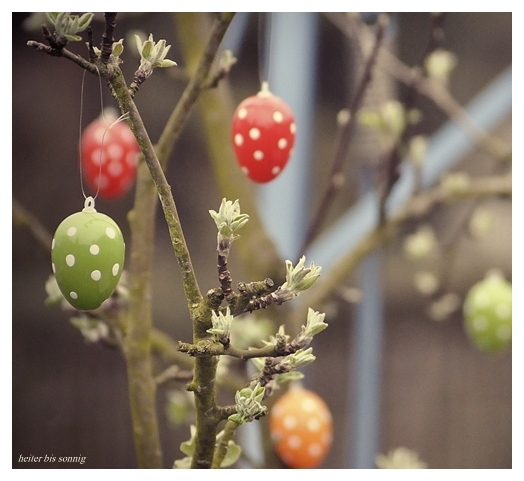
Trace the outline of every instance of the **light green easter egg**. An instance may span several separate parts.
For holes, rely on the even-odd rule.
[[[118,225],[109,216],[97,212],[94,208],[94,199],[87,197],[83,211],[68,216],[58,227],[52,240],[52,268],[58,285],[63,295],[72,306],[80,310],[92,310],[97,308],[114,292],[122,273],[125,256],[125,246],[122,233]]]
[[[491,275],[471,287],[464,302],[464,323],[466,332],[473,343],[478,349],[487,352],[496,352],[501,350],[511,342],[512,334],[512,284],[498,275]]]

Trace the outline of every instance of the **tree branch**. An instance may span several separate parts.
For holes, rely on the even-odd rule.
[[[52,235],[31,212],[29,212],[16,198],[12,198],[12,208],[13,224],[26,228],[37,242],[46,252],[50,251],[52,239]]]
[[[250,212],[250,221],[242,230],[242,240],[236,248],[249,278],[259,279],[267,276],[276,279],[281,278],[283,261],[279,255],[274,243],[268,235],[257,213],[258,209],[254,196],[253,188],[238,167],[231,143],[225,140],[230,139],[230,122],[226,119],[231,119],[234,110],[231,90],[226,80],[215,89],[203,91],[199,98],[199,106],[215,178],[223,197],[230,199],[241,199],[244,212]],[[194,33],[209,30],[210,23],[205,15],[194,13],[175,13],[180,39],[180,46],[184,56],[187,71],[191,73],[196,70],[201,53],[205,46],[201,37]],[[253,256],[253,245],[256,249],[257,254]]]
[[[411,68],[402,62],[394,54],[382,48],[380,65],[393,77],[407,85],[413,85],[417,91],[431,100],[451,119],[464,129],[477,145],[493,155],[500,160],[508,159],[511,155],[511,147],[507,143],[485,131],[474,123],[460,104],[441,83],[423,76],[421,72]],[[360,22],[353,16],[345,14],[331,13],[325,13],[326,18],[339,28],[341,32],[364,49],[365,45],[370,42],[370,33],[361,27]]]
[[[347,154],[350,140],[358,119],[357,113],[363,101],[365,92],[372,80],[372,72],[377,60],[378,55],[383,42],[385,31],[389,22],[389,17],[380,15],[374,39],[373,48],[366,61],[363,74],[352,101],[349,109],[350,117],[348,121],[343,123],[340,129],[335,156],[330,173],[328,177],[329,183],[325,191],[316,214],[308,229],[304,242],[299,253],[305,252],[318,233],[326,216],[326,213],[341,185],[339,180]]]
[[[407,221],[426,215],[437,206],[468,199],[496,196],[506,198],[510,198],[512,194],[512,183],[511,174],[474,178],[470,179],[469,183],[453,189],[448,189],[444,184],[440,184],[415,196],[408,201],[395,213],[388,218],[383,224],[376,227],[361,239],[357,245],[338,260],[328,274],[321,277],[314,287],[301,299],[302,301],[292,313],[292,320],[298,324],[309,306],[322,306],[353,271],[358,264],[371,253],[392,239],[400,226]]]

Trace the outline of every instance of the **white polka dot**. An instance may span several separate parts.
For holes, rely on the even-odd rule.
[[[249,174],[249,169],[247,167],[243,166],[242,165],[241,169],[244,174],[247,175]]]
[[[488,321],[486,317],[482,316],[476,316],[475,318],[474,316],[472,323],[474,330],[479,331],[485,331],[488,327]]]
[[[496,311],[495,309],[497,316],[501,319],[505,319],[510,317],[511,315],[511,309],[509,305],[504,303],[503,303],[496,305]]]
[[[54,263],[52,263],[52,269],[53,273],[56,273],[56,268]]]
[[[256,140],[260,138],[261,134],[261,133],[259,129],[255,127],[254,127],[249,130],[249,136],[252,140]]]
[[[500,326],[497,330],[497,336],[500,340],[505,341],[509,340],[511,337],[511,328],[508,326]]]
[[[114,239],[116,236],[116,231],[111,227],[107,227],[106,230],[106,234],[109,238]]]
[[[113,144],[108,145],[106,149],[107,149],[108,157],[112,159],[120,159],[123,155],[124,150],[123,149],[120,145],[116,143],[111,143]]]
[[[113,276],[116,276],[118,273],[120,269],[120,265],[117,263],[116,262],[112,268],[112,272]]]
[[[101,149],[97,148],[91,153],[91,159],[92,163],[96,166],[98,166],[101,164],[103,165],[106,161],[106,156],[104,152]]]
[[[297,435],[290,435],[287,441],[288,446],[292,449],[298,449],[302,444],[302,439]]]
[[[55,245],[55,237],[54,239],[53,237],[52,242],[51,248],[54,249]]]
[[[69,294],[72,299],[78,299],[78,296],[76,292],[72,291],[73,292],[69,292],[71,293]]]
[[[76,227],[72,226],[67,230],[67,234],[70,238],[71,237],[75,235],[77,231]]]
[[[137,164],[139,154],[135,153],[137,152],[132,152],[127,154],[125,159],[127,164],[132,167],[136,166]]]
[[[307,422],[307,429],[312,432],[316,432],[320,430],[321,426],[319,419],[315,418],[309,418]]]
[[[287,415],[283,418],[282,422],[285,429],[290,430],[291,430],[297,426],[297,419],[295,416],[291,415]]]
[[[95,281],[99,281],[101,277],[101,272],[99,270],[95,270],[91,272],[91,278]]]
[[[281,170],[282,169],[278,166],[274,166],[276,167],[273,167],[271,171],[273,175],[277,175]]]
[[[275,111],[273,114],[273,120],[278,123],[281,123],[284,117],[282,113],[279,111]]]
[[[100,250],[98,245],[94,244],[91,246],[90,246],[89,250],[92,255],[96,255],[98,254]]]
[[[111,176],[116,177],[121,175],[123,171],[123,167],[121,163],[117,161],[110,163],[107,168],[108,172]]]
[[[244,119],[247,115],[247,109],[245,108],[241,108],[238,113],[238,118],[240,119]]]
[[[253,156],[255,160],[260,161],[264,158],[264,154],[263,151],[259,150],[255,150],[257,151],[254,151]]]
[[[294,122],[290,124],[290,132],[293,134],[297,133],[296,132],[296,125]]]
[[[123,140],[131,144],[132,145],[137,142],[134,136],[134,135],[130,129],[121,129],[120,133]]]
[[[72,267],[75,263],[75,259],[74,255],[70,254],[68,254],[65,259],[66,260],[66,264],[70,267]]]
[[[238,133],[234,135],[234,141],[235,145],[239,146],[243,145],[244,141],[242,134]]]
[[[317,404],[313,399],[309,399],[307,398],[302,400],[302,407],[304,411],[309,412],[315,411],[317,408]]]
[[[318,443],[313,443],[308,446],[308,453],[313,457],[318,457],[322,454],[323,450],[322,446]]]
[[[96,129],[93,136],[97,141],[98,143],[102,143],[106,129],[105,127],[100,127]]]
[[[489,306],[490,301],[489,297],[485,294],[481,292],[477,292],[474,299],[474,304],[476,308],[480,308]]]
[[[108,187],[109,183],[109,179],[106,175],[102,174],[97,178],[99,179],[98,182],[101,189],[104,189]]]
[[[287,147],[288,143],[287,139],[286,138],[282,138],[280,139],[279,139],[277,144],[279,149],[285,149]]]

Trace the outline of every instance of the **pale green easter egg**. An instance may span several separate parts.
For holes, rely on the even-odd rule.
[[[122,233],[115,221],[105,214],[99,213],[94,209],[94,201],[89,196],[83,211],[70,215],[58,227],[52,240],[52,268],[58,285],[66,300],[75,308],[81,310],[92,310],[98,308],[115,290],[122,273],[125,256],[125,245]]]
[[[512,284],[498,275],[486,276],[486,278],[472,286],[466,297],[464,305],[464,323],[467,334],[475,346],[479,349],[486,352],[496,352],[501,350],[511,342],[512,334]]]

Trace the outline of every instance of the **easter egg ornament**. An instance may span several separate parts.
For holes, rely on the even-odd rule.
[[[266,183],[271,181],[281,173],[287,164],[291,154],[295,139],[296,126],[291,108],[280,98],[271,93],[267,82],[263,82],[261,90],[257,94],[247,98],[238,105],[233,117],[231,133],[232,143],[237,160],[243,172],[253,181],[259,183]]]
[[[98,308],[115,290],[122,273],[125,256],[125,246],[122,233],[115,221],[105,214],[99,213],[95,210],[93,197],[87,197],[82,211],[71,215],[61,222],[53,236],[51,255],[52,269],[61,292],[69,303],[78,310],[93,310]]]
[[[100,197],[109,200],[116,199],[125,195],[133,184],[136,178],[137,162],[140,151],[138,144],[128,125],[117,117],[115,109],[106,108],[101,115],[87,126],[81,135],[81,168],[88,185],[94,191],[98,191]]]
[[[275,450],[284,463],[291,468],[300,469],[317,468],[326,457],[332,443],[333,431],[332,418],[329,408],[322,398],[315,393],[302,387],[292,388],[280,398],[276,402],[271,410],[269,422],[271,437],[273,441]]]
[[[512,334],[512,286],[499,272],[488,272],[485,278],[472,286],[466,296],[464,304],[464,327],[469,338],[475,347],[484,352],[492,353],[501,351],[511,342]]]

